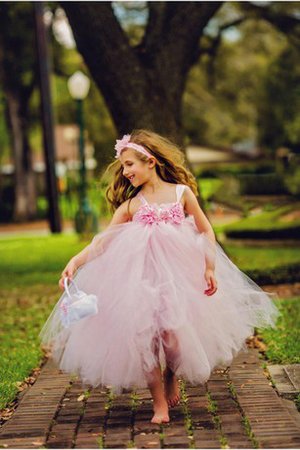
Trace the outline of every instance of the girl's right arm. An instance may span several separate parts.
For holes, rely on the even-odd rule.
[[[72,257],[65,267],[61,274],[61,277],[58,284],[61,289],[64,290],[64,278],[69,277],[71,280],[73,276],[79,267],[85,264],[87,260],[90,250],[90,244],[84,248],[81,252]],[[119,206],[115,211],[109,226],[124,223],[130,220],[130,215],[128,205],[129,200],[127,200]]]

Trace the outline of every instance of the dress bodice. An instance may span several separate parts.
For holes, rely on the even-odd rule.
[[[157,224],[161,223],[180,224],[185,218],[184,209],[182,204],[180,200],[186,185],[182,185],[176,184],[176,202],[172,202],[157,204],[159,203],[153,203],[149,204],[143,195],[139,192],[137,196],[141,202],[141,205],[133,216],[132,221],[137,222],[144,224]]]

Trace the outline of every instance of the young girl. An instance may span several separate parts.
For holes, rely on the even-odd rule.
[[[231,262],[216,241],[212,227],[197,202],[197,184],[191,173],[185,168],[183,154],[173,143],[155,133],[145,130],[137,130],[117,141],[115,161],[108,168],[114,170],[114,179],[107,191],[107,197],[115,212],[108,228],[94,237],[89,245],[69,261],[62,273],[59,284],[62,289],[64,278],[74,279],[79,289],[98,297],[98,314],[80,320],[66,329],[61,326],[59,306],[66,294],[62,295],[43,328],[40,335],[44,344],[51,344],[53,357],[62,370],[78,374],[83,383],[93,386],[109,386],[119,394],[123,388],[149,388],[153,398],[153,423],[169,422],[168,408],[177,405],[180,399],[177,376],[193,384],[206,382],[213,369],[220,365],[229,365],[239,350],[247,348],[245,341],[253,332],[255,327],[275,326],[278,311],[270,297]]]

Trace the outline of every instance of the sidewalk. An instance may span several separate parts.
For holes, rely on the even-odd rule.
[[[300,416],[292,402],[288,405],[278,395],[261,364],[257,349],[251,349],[248,353],[240,352],[228,370],[215,370],[205,385],[192,386],[181,383],[182,395],[181,404],[170,410],[171,424],[161,425],[151,425],[152,409],[151,398],[148,390],[128,391],[113,398],[108,389],[97,388],[90,391],[89,395],[83,391],[79,382],[58,371],[50,361],[46,363],[36,381],[25,393],[12,417],[5,424],[0,432],[0,447],[11,448],[112,448],[300,448]]]
[[[0,238],[2,237],[18,235],[22,234],[23,235],[50,235],[51,233],[48,221],[44,220],[38,220],[40,221],[35,221],[23,223],[19,223],[0,224]],[[74,232],[74,223],[71,221],[64,221],[62,225],[63,231],[65,233],[70,233]]]

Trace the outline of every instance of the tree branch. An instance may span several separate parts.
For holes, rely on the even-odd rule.
[[[194,51],[202,34],[204,29],[210,20],[221,6],[223,2],[168,2],[168,9],[169,22],[164,31],[163,39],[160,46],[160,54],[165,54],[173,55],[173,61],[171,60],[175,65],[172,69],[180,67],[183,72],[189,69],[191,65],[195,63],[195,56]],[[172,14],[169,13],[172,9]]]
[[[250,2],[239,2],[243,10],[253,17],[258,18],[264,19],[270,23],[280,31],[289,37],[293,40],[295,39],[295,43],[299,45],[300,41],[300,20],[293,16],[282,13],[283,12],[278,13],[270,6],[259,6]]]
[[[155,73],[156,79],[152,81],[159,84],[164,87],[170,98],[175,97],[175,93],[184,89],[184,84],[186,76],[191,67],[197,60],[196,51],[198,44],[200,38],[206,25],[216,12],[221,6],[223,2],[149,2],[149,19],[143,41],[139,49],[142,57],[154,71],[149,73],[150,80]],[[157,74],[159,74],[159,79],[157,79]]]
[[[220,33],[225,30],[231,27],[240,25],[243,22],[248,18],[247,16],[243,16],[241,17],[236,19],[231,22],[227,23],[224,24],[219,27],[219,33]]]
[[[221,25],[218,30],[217,34],[213,37],[206,35],[205,34],[205,38],[209,40],[209,45],[207,46],[202,45],[199,49],[198,47],[197,55],[197,59],[203,55],[203,54],[207,54],[211,56],[213,58],[215,57],[219,46],[221,42],[222,34],[225,30],[231,27],[240,25],[242,23],[249,18],[246,16],[244,16],[226,24]]]

